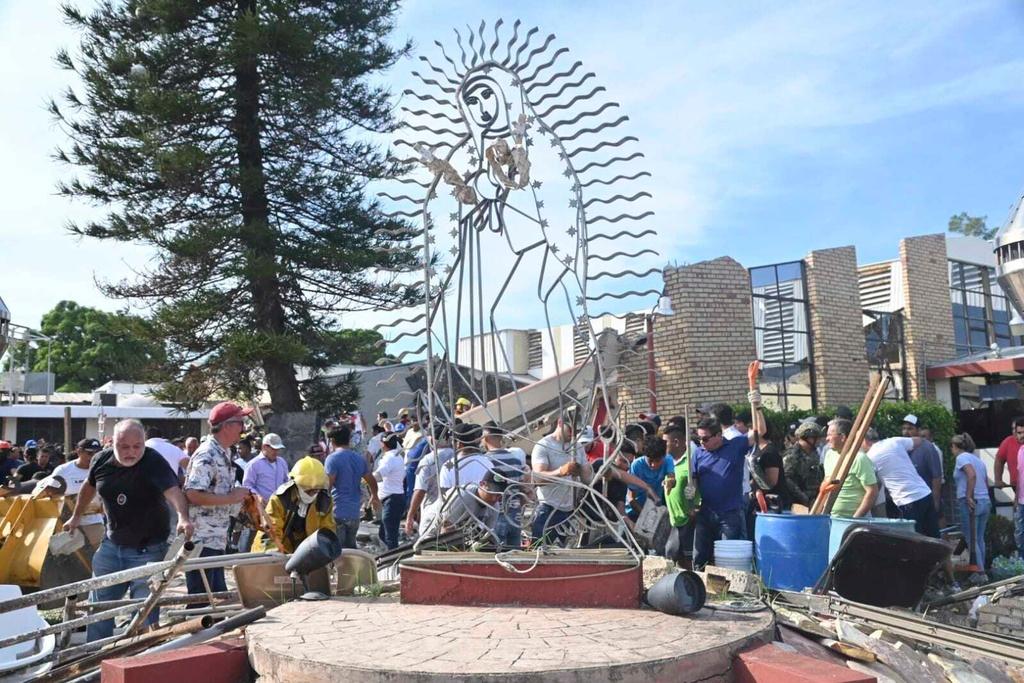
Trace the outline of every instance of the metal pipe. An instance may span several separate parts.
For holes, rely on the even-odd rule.
[[[120,571],[33,593],[0,602],[0,613],[3,613],[62,599],[70,595],[81,594],[97,589],[115,585],[146,577],[167,569],[173,564],[175,560],[170,560],[147,564],[142,566]]]
[[[205,615],[212,615],[216,617],[227,615],[232,615],[246,609],[240,602],[232,604],[194,609],[184,609],[166,610],[164,613],[168,619],[183,617]]]
[[[126,635],[133,636],[140,630],[149,615],[156,606],[158,600],[166,589],[171,581],[181,570],[183,565],[195,549],[195,545],[187,539],[179,549],[172,566],[168,568],[162,579],[155,588],[153,588],[125,630]]]
[[[19,643],[52,634],[73,630],[77,628],[132,612],[139,608],[139,604],[131,604],[70,620],[63,621],[57,624],[51,625],[0,640],[0,649]]]
[[[88,610],[107,609],[129,605],[138,605],[144,602],[145,598],[84,603],[77,606],[77,610]],[[209,596],[196,594],[163,596],[156,603],[161,606],[186,604],[209,601]],[[212,597],[216,600],[234,600],[238,598],[238,593],[234,591],[215,592]]]
[[[245,611],[216,624],[209,628],[171,641],[146,650],[143,654],[148,654],[173,650],[201,643],[212,638],[219,636],[251,623],[266,616],[266,607],[259,606]]]
[[[58,668],[53,669],[32,680],[42,681],[64,680],[67,676],[76,674],[100,663],[105,659],[120,656],[151,643],[171,637],[189,634],[210,626],[213,622],[212,617],[207,616],[161,628],[127,639],[122,635],[89,643],[72,649],[54,653],[54,657],[60,662],[70,662]]]
[[[0,602],[0,613],[7,612],[44,603],[63,599],[70,595],[79,594],[153,575],[166,570],[174,564],[176,560],[171,559],[104,575],[26,595]],[[191,558],[185,561],[183,567],[186,571],[194,569],[225,567],[235,565],[265,563],[269,560],[286,559],[287,555],[280,553],[241,553],[239,554]]]

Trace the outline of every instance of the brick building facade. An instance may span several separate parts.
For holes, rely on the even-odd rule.
[[[899,257],[903,272],[902,284],[903,288],[908,389],[911,398],[935,398],[934,390],[925,379],[927,365],[946,361],[955,357],[953,320],[950,296],[946,238],[942,233],[902,239],[899,246]]]
[[[818,403],[822,405],[860,405],[868,385],[868,367],[865,349],[861,304],[858,292],[858,274],[855,248],[850,246],[810,252],[805,260],[812,345],[812,354],[815,370],[815,385]]]
[[[747,391],[746,366],[757,354],[752,305],[750,270],[728,256],[663,270],[664,292],[671,299],[674,316],[654,316],[654,369],[658,413],[664,416],[681,413],[686,408],[713,401],[742,402]],[[858,268],[856,250],[852,245],[810,252],[802,261],[804,272],[815,402],[816,406],[859,405],[867,388],[870,370],[866,351],[861,279],[878,269],[879,263]],[[946,237],[941,234],[905,238],[899,245],[899,259],[890,263],[898,292],[891,297],[892,309],[901,318],[906,385],[904,395],[909,399],[936,397],[925,377],[927,366],[955,358]],[[642,343],[624,356],[619,375],[619,399],[627,416],[647,411],[649,403],[647,350]]]

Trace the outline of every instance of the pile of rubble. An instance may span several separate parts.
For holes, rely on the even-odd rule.
[[[832,591],[826,594],[766,590],[756,574],[709,566],[701,574],[708,591],[708,607],[735,602],[764,601],[774,612],[778,629],[774,647],[860,672],[882,683],[914,683],[918,681],[949,681],[953,683],[1024,683],[1024,575],[961,592],[918,606],[919,611],[895,607],[880,607],[849,601]],[[644,558],[644,581],[649,585],[671,570],[670,563],[653,558]]]

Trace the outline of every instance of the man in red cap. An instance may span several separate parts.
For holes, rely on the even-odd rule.
[[[3,439],[0,443],[0,486],[6,484],[8,479],[16,469],[25,463],[17,458],[13,455],[13,447],[11,443]]]
[[[191,519],[195,530],[193,539],[204,543],[200,556],[218,556],[225,553],[231,516],[237,512],[239,506],[251,492],[246,488],[236,486],[231,448],[238,443],[245,428],[245,417],[253,411],[231,402],[222,402],[213,407],[208,418],[212,433],[199,447],[191,458],[184,486],[185,495],[190,504]],[[204,593],[206,588],[201,574],[206,574],[206,581],[213,592],[227,591],[223,567],[218,569],[189,571],[185,574],[189,594]]]

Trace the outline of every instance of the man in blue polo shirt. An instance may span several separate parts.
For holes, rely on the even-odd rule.
[[[701,500],[700,508],[696,517],[694,566],[699,569],[712,561],[715,540],[741,540],[746,538],[743,489],[744,465],[747,454],[753,446],[757,434],[764,432],[764,419],[760,409],[760,393],[756,390],[749,392],[752,420],[751,429],[745,434],[729,439],[724,438],[722,425],[714,417],[705,417],[697,424],[697,436],[700,443],[694,454],[694,471]]]
[[[356,538],[359,528],[362,497],[360,483],[365,482],[369,490],[371,506],[376,510],[380,510],[381,503],[378,497],[377,483],[370,470],[365,458],[361,455],[350,449],[351,429],[343,424],[330,430],[329,437],[333,451],[326,457],[325,470],[328,476],[333,502],[337,533],[343,548],[357,548]]]

